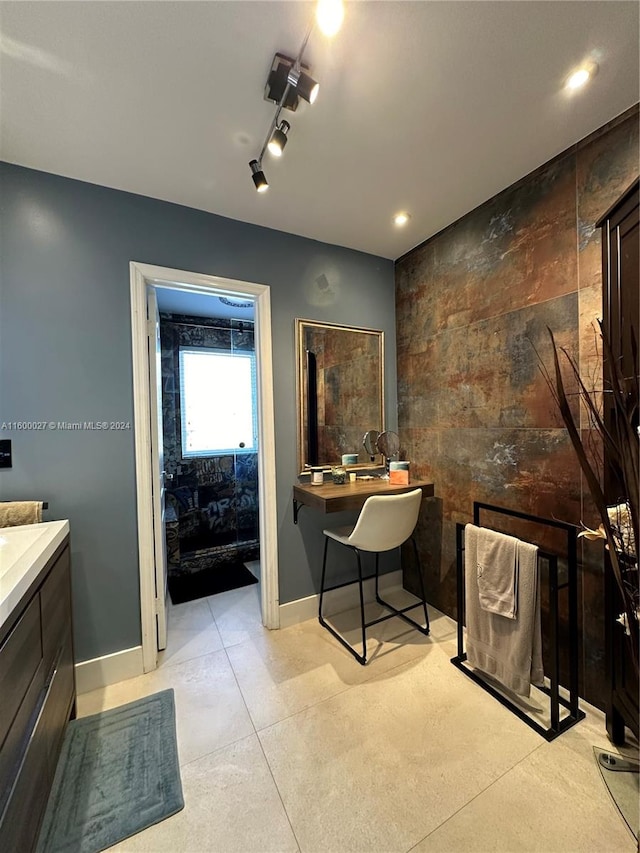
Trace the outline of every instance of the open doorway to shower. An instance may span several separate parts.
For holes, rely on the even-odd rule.
[[[157,287],[161,349],[163,445],[165,478],[168,588],[173,605],[257,583],[259,579],[259,501],[256,357],[253,300],[213,295],[207,296]]]
[[[270,288],[265,285],[131,262],[131,304],[137,507],[143,668],[145,673],[158,667],[158,651],[166,646],[168,570],[165,533],[175,498],[165,495],[191,482],[199,494],[185,505],[201,512],[197,524],[191,524],[195,515],[184,524],[186,553],[192,555],[212,547],[237,552],[239,542],[259,547],[260,580],[258,589],[262,624],[268,628],[279,628],[277,552],[277,520],[274,496],[276,491],[274,413],[270,302]],[[180,421],[180,462],[176,454],[173,471],[164,464],[164,414],[163,383],[172,384],[163,364],[160,330],[160,309],[165,313],[195,319],[194,329],[200,316],[225,329],[228,339],[238,345],[234,352],[252,352],[245,345],[248,338],[253,336],[252,377],[252,427],[245,432],[245,438],[233,438],[246,447],[222,447],[220,433],[213,434],[214,447],[203,445],[197,421],[201,413],[197,400],[207,394],[215,400],[225,393],[199,389],[191,394],[184,387],[182,408],[194,415],[190,426],[188,414],[183,448],[182,414]],[[193,304],[179,309],[163,301],[162,290],[180,295],[198,295],[209,300],[221,297],[231,302],[253,302],[253,329],[237,315],[221,319],[237,321],[220,323],[210,300],[206,311],[198,311]],[[225,482],[224,466],[232,463],[234,478],[242,481],[239,502],[234,485],[228,499],[215,490]],[[243,487],[257,481],[257,529],[251,501],[242,500]],[[191,332],[190,345],[200,336],[200,343],[211,343],[218,331],[207,322],[208,331]],[[224,415],[219,421],[234,424],[234,418],[224,416],[225,408],[218,400],[212,412]],[[219,346],[182,346],[185,351],[224,350]],[[174,531],[179,537],[180,513],[175,511]],[[180,379],[173,377],[174,393],[180,394]],[[255,570],[254,560],[244,558],[242,562]],[[211,532],[219,534],[213,543],[205,538]],[[235,422],[236,426],[247,422],[241,415]],[[216,600],[216,594],[208,595],[208,602]],[[220,462],[230,455],[234,462]]]

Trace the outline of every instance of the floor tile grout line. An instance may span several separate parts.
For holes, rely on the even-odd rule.
[[[257,729],[239,682],[231,660],[225,647],[224,650],[232,673],[248,715],[261,751],[270,775],[272,779],[286,818],[299,851],[301,850],[299,841],[294,829],[289,815],[283,800],[281,793],[274,776],[273,771],[265,752]]]
[[[371,682],[371,680],[377,676],[387,675],[403,667],[408,667],[415,663],[420,658],[417,654],[414,658],[405,661],[381,672],[376,672],[362,681],[353,684],[347,685],[342,689],[328,696],[322,698],[281,718],[256,729],[256,733],[259,734],[281,723],[291,719],[313,708],[315,708],[344,694],[350,690],[355,689]]]
[[[373,679],[382,674],[377,671],[373,671],[363,680],[353,684],[346,685],[341,689],[289,714],[263,726],[258,727],[252,715],[229,654],[227,650],[251,641],[249,637],[241,642],[219,649],[215,652],[208,652],[189,660],[193,660],[211,654],[224,651],[254,731],[257,734],[307,711],[362,685],[368,683]],[[418,652],[414,657],[394,665],[382,671],[386,675],[392,673],[399,669],[410,666],[423,657]],[[429,642],[421,643],[419,648],[440,648],[440,640],[434,638],[430,635]],[[182,661],[167,666],[178,665],[189,661]],[[207,598],[207,605],[211,611],[209,599]],[[219,631],[214,615],[214,623]],[[304,621],[316,621],[312,618]]]
[[[346,685],[341,689],[330,695],[322,698],[265,725],[261,726],[257,726],[247,706],[247,709],[257,734],[268,729],[322,704],[342,695],[348,691],[369,683],[378,676],[390,674],[401,668],[410,666],[416,663],[416,660],[423,659],[418,653],[415,656],[380,672],[376,671],[371,673],[371,675],[356,683]],[[439,641],[432,643],[426,643],[421,645],[422,648],[439,647]],[[236,681],[244,699],[244,694],[236,676]],[[235,675],[233,663],[229,657],[229,662]]]
[[[214,748],[183,763],[179,762],[180,769],[185,768],[217,753],[234,746],[250,738],[257,737],[257,732],[254,731],[236,738],[228,742]]]
[[[225,647],[220,647],[222,648],[205,651],[184,659],[176,661],[163,661],[159,663],[157,670],[161,669],[166,670],[172,667],[184,665],[210,655],[218,654],[221,652],[225,651]],[[155,670],[151,670],[152,673]]]
[[[214,623],[218,629],[219,632],[219,630],[215,616],[210,602],[209,597],[205,597],[205,598],[209,612],[210,612]]]
[[[223,648],[224,652],[235,683],[240,695],[252,727],[255,734],[257,735],[258,731],[252,716],[234,668],[226,648]]]
[[[236,739],[209,752],[199,756],[183,764],[179,763],[179,768],[181,771],[185,768],[202,760],[242,742],[243,741],[255,738],[259,746],[262,755],[280,801],[285,815],[298,849],[298,853],[300,853],[301,849],[299,841],[294,829],[292,823],[273,773],[271,766],[265,752],[261,741],[258,732],[256,731]]]
[[[292,822],[273,772],[273,770],[264,749],[259,733],[258,731],[256,735],[259,745],[275,787],[282,805],[283,810],[288,822],[299,851],[302,849],[297,835],[294,829]]]
[[[410,853],[419,845],[444,826],[472,803],[479,797],[488,791],[505,776],[511,772],[523,762],[540,749],[547,744],[541,743],[536,746],[519,759],[510,767],[504,771],[461,806],[422,838],[417,841],[414,845],[405,852]]]

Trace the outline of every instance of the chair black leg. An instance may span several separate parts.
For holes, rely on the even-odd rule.
[[[366,665],[366,644],[364,612],[364,601],[362,571],[360,561],[360,556],[356,550],[356,554],[358,561],[361,617],[363,648],[363,654],[361,655],[324,619],[322,611],[325,587],[328,537],[325,540],[321,581],[318,617],[319,623],[335,637],[355,658],[362,665]]]
[[[379,554],[377,551],[375,554],[375,596],[377,602],[379,599]]]
[[[424,580],[422,573],[417,546],[415,539],[411,537],[418,570],[422,599],[421,603],[398,609],[382,599],[379,593],[379,553],[375,552],[375,597],[377,602],[391,612],[385,616],[373,620],[367,623],[365,619],[365,612],[362,563],[360,551],[351,546],[356,555],[358,571],[358,578],[361,624],[362,655],[358,653],[355,648],[342,637],[323,617],[323,605],[325,589],[327,562],[328,536],[325,540],[324,547],[318,615],[319,623],[335,637],[356,659],[361,665],[365,665],[367,660],[366,635],[366,628],[392,617],[397,616],[425,635],[429,635],[430,629],[426,599]],[[422,605],[425,621],[424,627],[417,621],[406,615],[407,611],[414,609]],[[338,588],[329,586],[329,590]]]
[[[363,579],[361,560],[360,552],[356,549],[354,549],[356,555],[358,567],[359,590],[360,598],[361,624],[363,653],[361,661],[363,665],[366,663],[366,636],[365,613],[364,602]]]
[[[411,537],[415,555],[420,582],[422,597],[422,601],[418,604],[412,605],[399,609],[390,604],[381,598],[378,591],[378,554],[376,554],[376,601],[383,606],[425,635],[429,635],[430,629],[426,600],[424,581],[422,574],[417,547],[415,539]],[[422,603],[425,619],[425,626],[420,625],[417,621],[406,615],[406,612],[420,606]]]
[[[321,578],[321,582],[319,602],[319,618],[322,623],[322,610],[324,591],[325,587],[326,569],[327,554],[328,544],[328,537],[325,537],[322,571]]]
[[[423,574],[421,568],[421,564],[418,551],[417,544],[414,537],[412,535],[411,540],[413,546],[416,563],[420,584],[425,621],[426,632],[429,633],[430,626],[427,608],[425,587]]]

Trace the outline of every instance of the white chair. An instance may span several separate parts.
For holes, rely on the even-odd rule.
[[[422,489],[417,489],[398,495],[377,495],[369,497],[365,502],[355,525],[324,529],[325,540],[319,606],[319,621],[362,665],[366,664],[367,655],[366,642],[366,628],[391,618],[398,616],[426,635],[430,634],[424,583],[416,544],[412,535],[417,523],[422,497]],[[351,582],[325,587],[328,543],[330,539],[353,550],[357,559],[363,651],[362,655],[323,618],[323,599],[326,592],[346,586]],[[419,603],[398,609],[381,599],[379,592],[379,554],[399,547],[409,539],[412,541],[417,565],[422,597]],[[361,552],[375,552],[375,600],[391,612],[370,622],[365,621],[363,585],[364,579],[362,569]],[[425,621],[424,626],[405,614],[418,606],[423,606]]]

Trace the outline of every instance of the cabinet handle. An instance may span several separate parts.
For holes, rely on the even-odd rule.
[[[48,689],[56,674],[58,670],[60,659],[62,655],[63,650],[63,646],[61,645],[58,650],[51,668],[50,672],[45,680],[45,689]]]

